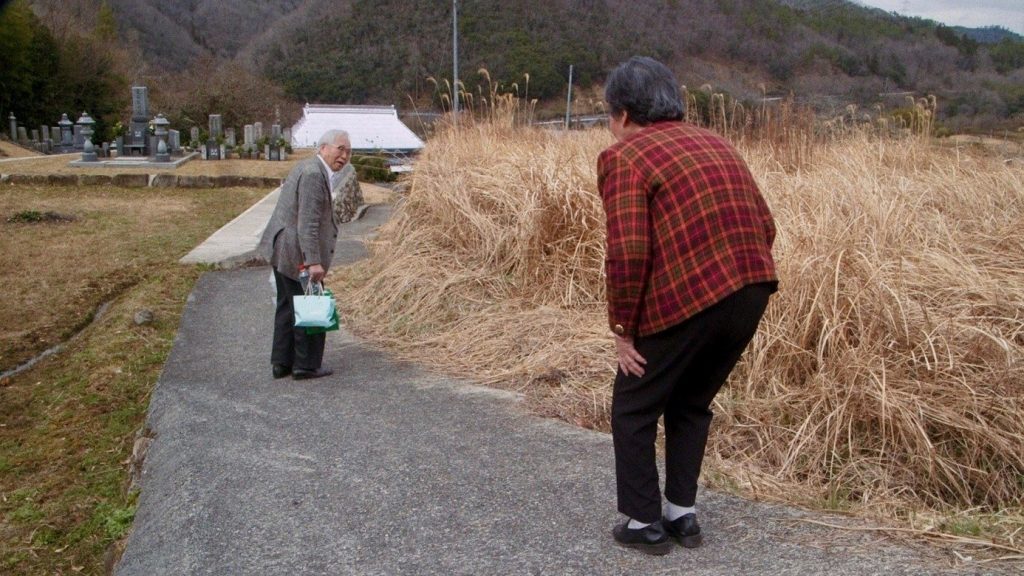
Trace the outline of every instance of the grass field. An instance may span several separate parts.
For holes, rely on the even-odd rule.
[[[820,142],[783,137],[741,144],[780,228],[775,249],[782,284],[753,343],[714,407],[717,413],[703,477],[706,484],[751,497],[858,515],[885,526],[959,546],[968,554],[1021,558],[1024,553],[1024,238],[1024,163],[973,148],[946,148],[920,137],[879,137],[857,131]],[[604,214],[596,193],[595,158],[612,140],[606,131],[563,133],[478,124],[436,134],[418,162],[409,194],[371,249],[372,258],[338,275],[336,290],[351,294],[341,304],[358,332],[410,358],[487,383],[522,391],[537,412],[607,431],[614,351],[606,323],[603,278]]]
[[[132,523],[136,496],[128,491],[127,469],[135,435],[142,425],[150,393],[173,342],[183,304],[202,269],[180,265],[176,261],[198,243],[265,194],[266,190],[236,189],[199,190],[159,189],[41,188],[6,186],[0,188],[0,283],[4,302],[0,309],[0,361],[5,370],[82,329],[79,336],[67,342],[65,349],[22,373],[0,381],[0,574],[103,574],[116,557],[115,548]],[[73,217],[73,221],[20,223],[6,221],[13,216],[48,212]],[[132,318],[140,309],[154,312],[152,324],[136,325]],[[93,319],[94,313],[102,303],[110,303],[102,317]]]

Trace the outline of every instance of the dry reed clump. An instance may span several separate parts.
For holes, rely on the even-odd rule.
[[[1024,278],[1024,170],[989,158],[935,149],[925,139],[890,140],[854,134],[820,147],[812,159],[797,167],[783,163],[769,141],[741,145],[775,215],[779,231],[775,252],[782,283],[757,336],[715,406],[717,417],[708,452],[709,475],[764,497],[808,503],[912,521],[914,528],[981,535],[1011,550],[1022,551],[1019,532],[1024,523]],[[371,259],[343,272],[347,296],[340,300],[356,329],[422,361],[483,381],[522,389],[542,412],[605,430],[614,366],[603,295],[604,216],[596,191],[595,156],[612,141],[604,131],[563,133],[476,124],[438,133],[420,157],[409,194],[371,248]],[[968,515],[968,528],[953,521]]]
[[[723,468],[741,466],[748,481],[767,485],[780,481],[804,486],[809,495],[840,506],[884,506],[899,515],[925,510],[948,515],[969,509],[982,514],[1015,509],[1019,524],[1024,490],[1024,241],[1019,232],[1024,220],[1024,171],[986,157],[960,157],[931,147],[926,141],[851,137],[826,147],[814,165],[796,174],[784,174],[773,166],[766,151],[751,147],[747,157],[767,194],[780,228],[776,252],[783,286],[728,389],[717,400],[720,416],[713,454]]]
[[[553,411],[584,425],[607,418],[605,378],[612,366],[603,312],[603,214],[596,190],[595,157],[610,140],[594,138],[592,133],[516,129],[485,123],[440,131],[423,153],[410,183],[410,191],[371,248],[371,259],[341,273],[356,291],[344,301],[357,327],[373,333],[375,337],[419,358],[428,358],[445,368],[488,383],[522,386],[529,382],[547,382],[540,389],[575,403],[587,397],[588,410]]]

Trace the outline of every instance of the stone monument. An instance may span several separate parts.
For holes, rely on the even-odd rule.
[[[73,122],[69,120],[67,114],[63,114],[58,124],[60,132],[60,147],[63,152],[70,152],[74,147],[74,137]]]
[[[154,159],[157,162],[170,162],[170,156],[167,143],[168,132],[167,127],[170,123],[161,113],[157,115],[153,122],[154,127],[155,147],[156,153]]]
[[[223,132],[222,127],[222,116],[219,114],[209,114],[209,138],[215,140],[222,136]]]
[[[81,133],[83,140],[82,151],[83,151],[81,160],[84,162],[94,162],[98,161],[94,146],[91,140],[93,133],[92,126],[96,123],[88,114],[87,112],[83,112],[76,125],[81,127]]]
[[[255,134],[255,129],[253,125],[249,124],[244,126],[243,133],[243,147],[246,152],[250,152],[254,150],[256,141]]]
[[[147,156],[151,153],[148,130],[150,121],[148,103],[148,89],[144,86],[133,86],[131,90],[132,94],[132,115],[129,125],[128,133],[124,138],[123,150],[118,151],[124,155],[133,155],[136,151],[143,156]]]

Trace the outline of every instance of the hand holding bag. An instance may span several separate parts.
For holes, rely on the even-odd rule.
[[[324,328],[318,327],[308,327],[305,329],[306,333],[312,335],[319,334],[331,331],[335,331],[340,329],[338,311],[335,303],[334,311],[332,317],[332,324]],[[323,294],[331,297],[333,302],[333,294],[331,290],[324,288]]]
[[[329,328],[334,321],[333,317],[335,313],[335,303],[333,297],[324,293],[323,285],[308,283],[304,295],[293,296],[293,307],[296,327],[315,328]]]

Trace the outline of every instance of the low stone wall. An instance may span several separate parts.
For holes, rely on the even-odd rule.
[[[282,179],[275,177],[224,175],[219,176],[160,174],[120,174],[0,174],[0,183],[59,186],[104,186],[133,188],[150,187],[173,188],[224,188],[228,187],[275,188],[281,184]]]

